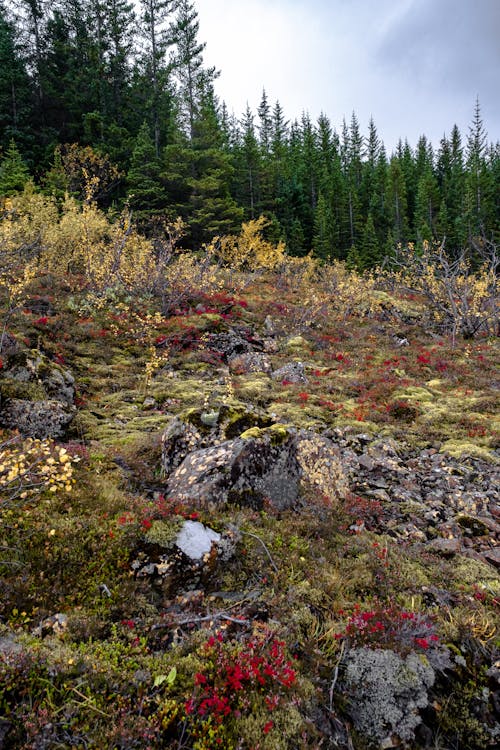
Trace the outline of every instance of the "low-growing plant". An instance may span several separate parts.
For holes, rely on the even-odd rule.
[[[426,650],[436,645],[439,641],[433,620],[423,613],[399,609],[394,606],[383,606],[376,603],[371,609],[364,609],[357,603],[351,614],[347,617],[344,629],[334,634],[337,640],[346,640],[349,645],[356,647],[367,646],[373,648],[391,648],[400,652],[406,653],[412,650]],[[338,612],[342,617],[345,612]]]
[[[193,746],[195,750],[209,750],[221,747],[236,747],[233,740],[237,737],[240,741],[239,747],[249,747],[238,729],[239,721],[255,714],[263,717],[261,730],[263,741],[262,747],[275,747],[271,737],[276,731],[273,715],[290,700],[290,691],[297,679],[297,672],[287,655],[285,643],[269,631],[239,642],[226,640],[220,631],[209,638],[200,651],[206,664],[205,669],[194,675],[195,689],[193,695],[185,704],[188,731],[194,741]],[[269,735],[270,745],[264,738]]]

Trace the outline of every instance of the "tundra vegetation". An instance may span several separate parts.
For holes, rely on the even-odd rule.
[[[91,200],[57,202],[30,186],[4,200],[0,227],[2,338],[0,357],[1,614],[0,661],[0,721],[4,747],[147,748],[295,748],[395,746],[483,748],[498,743],[498,531],[498,420],[495,397],[498,316],[495,268],[449,259],[442,246],[400,247],[393,267],[361,273],[341,263],[294,257],[264,238],[265,219],[246,222],[239,234],[216,237],[196,253],[182,249],[182,221],[163,227],[168,252],[159,253],[154,240],[140,234],[127,213],[109,216]],[[257,446],[293,480],[290,455],[297,455],[304,481],[285,507],[273,495],[276,476],[262,472],[272,495],[267,500],[257,490],[225,487],[224,501],[202,502],[181,483],[184,458],[208,461],[215,448]],[[195,561],[178,536],[204,528],[209,541]],[[54,403],[69,410],[67,423],[54,419]],[[335,445],[335,462],[324,450]]]
[[[214,94],[215,70],[204,67],[196,11],[189,1],[100,2],[0,2],[0,746],[6,750],[64,748],[106,750],[259,750],[407,748],[483,750],[500,742],[498,342],[499,147],[488,143],[478,102],[466,144],[456,126],[435,151],[424,136],[413,150],[405,141],[388,157],[372,121],[364,139],[355,114],[337,135],[326,117],[289,124],[278,101],[272,108],[264,92],[259,110],[235,121]]]

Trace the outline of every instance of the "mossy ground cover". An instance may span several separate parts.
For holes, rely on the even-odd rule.
[[[243,424],[243,437],[284,424],[334,434],[336,430],[403,440],[409,448],[447,452],[451,455],[498,461],[498,422],[495,406],[497,340],[454,341],[420,327],[419,300],[407,301],[384,291],[375,302],[345,311],[332,304],[308,311],[303,298],[286,283],[276,303],[276,279],[269,276],[212,295],[201,291],[165,316],[154,299],[98,298],[56,287],[33,290],[52,310],[46,317],[25,308],[11,316],[9,330],[22,346],[39,350],[76,377],[78,414],[67,437],[67,450],[78,458],[72,492],[41,490],[34,496],[3,502],[0,544],[0,723],[5,748],[63,747],[82,748],[258,748],[268,750],[368,745],[352,731],[347,701],[335,684],[349,640],[345,632],[355,612],[413,613],[429,620],[438,645],[459,656],[453,669],[451,700],[435,701],[427,718],[436,748],[480,748],[495,744],[486,727],[490,718],[488,669],[498,656],[499,575],[488,563],[456,554],[451,560],[411,541],[401,545],[390,532],[391,509],[366,496],[334,503],[310,493],[292,510],[233,508],[205,511],[164,502],[160,455],[162,431],[175,415],[255,412],[257,424]],[[174,529],[191,515],[221,533],[230,526],[238,529],[240,541],[233,559],[209,566],[192,590],[174,589],[134,576],[130,563],[136,548],[151,541],[151,531],[166,523]],[[209,338],[236,329],[250,341],[265,341],[274,371],[293,360],[304,364],[307,383],[280,382],[263,373],[233,373]],[[406,632],[396,625],[383,645],[403,652],[409,649]],[[420,640],[409,645],[425,659],[430,645]],[[0,387],[9,390],[7,358],[0,371]],[[56,613],[64,615],[63,627],[49,621]]]

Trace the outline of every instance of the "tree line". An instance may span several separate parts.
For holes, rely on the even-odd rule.
[[[243,221],[264,215],[269,219],[267,231],[271,241],[284,240],[291,255],[303,255],[312,250],[319,258],[343,258],[362,269],[377,264],[399,243],[444,240],[449,251],[458,252],[483,240],[498,243],[500,232],[500,143],[490,144],[477,101],[467,135],[454,126],[435,148],[423,134],[414,148],[401,139],[389,156],[372,118],[364,135],[355,113],[336,130],[325,114],[313,122],[309,116],[290,122],[278,100],[272,104],[264,90],[256,113],[249,108],[237,119],[213,92],[218,72],[205,64],[196,8],[189,0],[97,0],[0,0],[0,195],[21,189],[30,176],[44,190],[61,196],[68,191],[85,198],[82,175],[94,182],[94,196],[104,208],[128,201],[137,220],[146,232],[154,232],[158,217],[182,217],[189,229],[184,244],[195,249],[215,235],[237,232]]]

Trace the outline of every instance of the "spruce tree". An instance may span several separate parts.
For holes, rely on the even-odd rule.
[[[203,62],[203,54],[206,44],[198,41],[199,26],[198,15],[193,4],[187,0],[179,0],[178,13],[175,21],[172,25],[172,39],[176,45],[176,50],[173,57],[174,71],[178,87],[178,107],[181,124],[191,143],[195,140],[195,123],[200,112],[201,99],[217,77],[218,73],[214,67],[206,68]]]
[[[27,146],[32,136],[30,125],[30,121],[32,117],[31,88],[26,66],[21,56],[15,40],[15,28],[7,19],[2,7],[0,5],[0,147],[6,148],[12,138]]]
[[[479,100],[476,100],[473,121],[469,129],[469,135],[467,141],[467,168],[466,189],[468,232],[470,243],[476,237],[484,236],[493,218],[494,207],[493,184],[486,162],[487,150],[487,135],[481,115]]]
[[[10,196],[22,190],[30,178],[28,167],[24,161],[14,141],[12,139],[4,156],[0,162],[0,196]]]
[[[388,167],[386,192],[389,228],[396,243],[405,242],[409,239],[409,233],[407,209],[407,193],[405,176],[402,168],[400,159],[396,156],[392,156]]]
[[[369,213],[364,227],[359,250],[358,266],[362,270],[372,267],[379,263],[382,258],[382,254],[379,240],[376,233],[372,215]]]
[[[312,247],[316,256],[324,260],[330,259],[334,257],[336,253],[335,240],[337,236],[337,229],[332,204],[330,199],[320,192],[317,203],[314,215],[314,231]]]
[[[254,125],[254,117],[248,104],[242,122],[242,131],[239,142],[236,147],[237,181],[238,186],[237,193],[239,201],[245,208],[247,218],[257,218],[262,211],[260,192],[261,168],[261,157]]]
[[[155,143],[151,136],[148,124],[144,122],[136,138],[132,153],[131,161],[127,176],[128,200],[137,218],[142,221],[151,216],[164,210],[167,203],[167,196],[160,179],[161,165],[160,161],[156,156]]]
[[[176,0],[139,0],[140,12],[140,21],[139,32],[143,42],[141,58],[144,72],[144,81],[149,93],[147,104],[152,123],[155,153],[157,159],[160,155],[160,148],[162,144],[162,121],[169,112],[171,95],[169,83],[170,68],[167,56],[168,50],[173,44],[173,37],[171,29],[173,13],[177,4]]]

